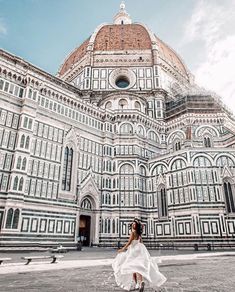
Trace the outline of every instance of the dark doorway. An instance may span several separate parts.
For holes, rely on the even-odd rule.
[[[91,217],[89,216],[82,215],[80,216],[79,231],[79,236],[82,242],[83,246],[89,246],[90,244],[90,235]]]

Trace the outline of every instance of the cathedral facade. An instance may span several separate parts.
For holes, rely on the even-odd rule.
[[[136,217],[141,219],[144,225],[144,241],[148,244],[159,242],[192,243],[233,241],[235,233],[235,121],[233,116],[216,95],[197,86],[192,75],[178,54],[141,23],[133,23],[122,2],[113,23],[100,25],[88,39],[65,59],[56,77],[22,59],[0,49],[0,242],[5,244],[23,242],[28,243],[43,242],[72,244],[81,239],[85,245],[95,244],[103,246],[114,245],[119,241],[125,241],[129,233],[129,223]]]

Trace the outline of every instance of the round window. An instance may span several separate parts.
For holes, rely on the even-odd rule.
[[[122,88],[126,88],[128,87],[130,83],[127,77],[123,76],[117,78],[115,83],[117,87]]]

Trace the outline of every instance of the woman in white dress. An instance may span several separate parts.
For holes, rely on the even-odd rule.
[[[142,225],[139,220],[135,219],[132,224],[132,228],[131,233],[129,239],[127,243],[123,248],[119,250],[117,255],[112,265],[114,272],[115,279],[118,286],[128,291],[135,290],[139,290],[139,292],[144,292],[145,283],[149,285],[152,288],[157,288],[161,286],[167,279],[159,272],[156,260],[150,257],[148,250],[142,242],[141,233],[142,235]],[[125,249],[128,251],[124,253]]]

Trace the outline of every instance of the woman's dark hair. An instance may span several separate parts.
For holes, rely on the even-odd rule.
[[[133,223],[134,221],[136,224],[136,231],[139,236],[141,236],[143,231],[143,228],[141,223],[138,219],[134,219]]]

